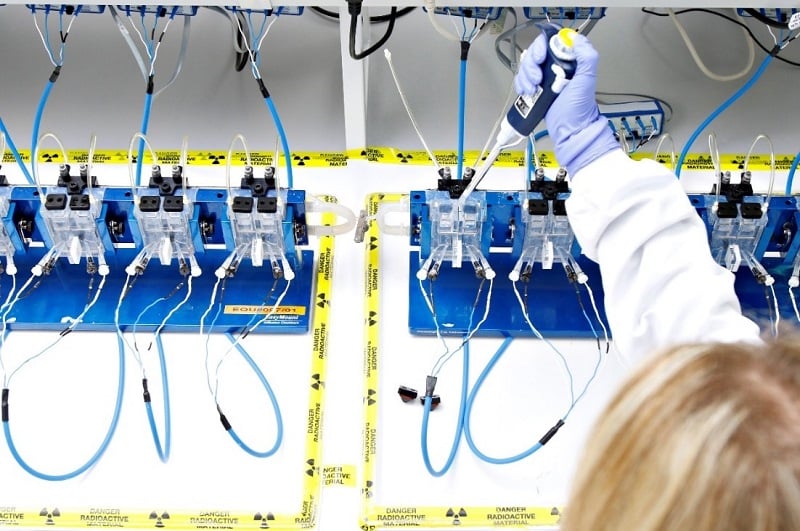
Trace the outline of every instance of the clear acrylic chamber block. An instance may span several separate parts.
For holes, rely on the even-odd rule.
[[[249,256],[254,267],[261,267],[266,259],[275,273],[281,271],[279,264],[285,260],[286,250],[283,225],[286,214],[286,205],[287,195],[285,190],[279,190],[279,197],[253,197],[248,194],[239,195],[234,197],[228,207],[228,213],[233,233],[235,246],[240,255]]]
[[[52,247],[57,249],[59,256],[66,256],[70,264],[79,264],[82,258],[89,259],[103,255],[105,251],[104,245],[98,230],[97,221],[101,212],[104,190],[99,188],[93,188],[85,194],[68,195],[64,192],[64,188],[52,188],[47,191],[40,213],[45,222],[48,234],[52,241]]]
[[[741,257],[756,256],[756,249],[761,239],[764,229],[768,222],[768,215],[762,210],[763,203],[760,199],[752,198],[752,200],[736,204],[725,203],[719,206],[728,205],[724,208],[708,208],[708,214],[709,224],[711,228],[711,239],[710,243],[712,255],[717,263],[730,268],[733,259],[737,264],[740,260],[730,257],[735,248]]]
[[[430,209],[430,254],[427,258],[435,274],[442,262],[450,262],[453,268],[459,268],[465,260],[473,264],[479,264],[484,261],[482,249],[482,240],[483,224],[486,218],[486,200],[484,192],[473,192],[459,210],[459,200],[451,198],[447,191],[427,191],[427,199]]]

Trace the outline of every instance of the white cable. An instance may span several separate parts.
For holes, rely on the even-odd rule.
[[[768,209],[770,200],[772,196],[776,171],[775,152],[773,144],[770,138],[764,134],[759,134],[752,143],[744,162],[743,169],[746,173],[748,170],[750,158],[755,147],[759,140],[764,140],[768,143],[770,151],[770,178],[768,192],[762,210],[764,213]]]
[[[11,289],[8,294],[5,301],[1,307],[0,305],[0,311],[2,311],[9,303],[16,290],[16,274],[11,275],[12,279],[12,285]],[[2,343],[0,343],[0,371],[2,371],[3,378],[3,382],[6,383],[6,371],[5,366],[3,361],[2,350]],[[3,327],[0,333],[4,339],[6,334],[5,327],[5,320],[3,320]],[[791,288],[790,291],[791,294]]]
[[[209,304],[206,310],[201,317],[200,322],[200,336],[202,340],[204,335],[203,330],[205,320],[215,304],[219,285],[222,279],[218,278],[213,288]],[[207,384],[210,394],[214,395],[210,380],[210,374],[208,370],[208,366],[210,351],[209,346],[211,335],[211,330],[209,327],[209,331],[205,336],[204,346],[205,344],[205,353],[204,368],[205,366]]]
[[[212,290],[209,304],[207,308],[202,315],[200,321],[199,333],[201,337],[204,335],[204,326],[205,320],[208,315],[215,304],[219,286],[222,279],[218,277]],[[210,329],[209,332],[210,335]]]
[[[388,49],[384,49],[384,54],[399,95],[415,131],[437,171],[441,168],[438,161],[431,150],[428,146],[423,137],[411,110],[405,96],[400,84],[393,65],[391,57],[391,53]]]
[[[109,11],[123,38],[130,49],[139,67],[142,76],[146,81],[147,77],[147,70],[145,66],[144,61],[123,21],[119,17],[113,5],[108,6]]]
[[[6,382],[6,387],[10,384],[14,375],[26,365],[32,361],[38,358],[56,346],[66,336],[68,331],[72,331],[78,324],[82,322],[86,315],[97,302],[105,284],[107,276],[101,276],[101,281],[91,302],[85,305],[83,310],[71,323],[66,329],[62,331],[56,339],[43,349],[34,355],[28,358],[23,362],[13,371],[9,375]]]
[[[482,318],[472,330],[468,330],[467,336],[462,341],[458,347],[443,359],[440,357],[440,361],[437,361],[438,367],[434,366],[434,370],[431,374],[432,376],[436,376],[450,359],[457,353],[462,350],[465,346],[480,329],[487,319],[490,309],[493,290],[493,279],[489,279],[489,283],[484,312]]]
[[[137,139],[143,140],[147,148],[150,153],[152,161],[151,162],[152,165],[158,165],[158,159],[156,153],[147,139],[146,136],[139,132],[138,132],[133,135],[129,146],[128,159],[128,170],[131,183],[131,189],[135,199],[137,194],[136,181],[133,159],[134,159],[134,148]]]
[[[665,140],[669,140],[671,147],[670,156],[671,154],[671,166],[673,170],[675,169],[676,159],[675,146],[674,141],[672,137],[669,133],[663,133],[660,137],[654,153],[654,157],[657,161],[659,155],[661,151],[661,147]]]
[[[291,280],[287,280],[286,286],[274,303],[267,314],[248,329],[244,333],[239,335],[221,357],[216,366],[215,373],[215,383],[213,395],[216,400],[218,390],[219,370],[221,365],[226,358],[242,340],[244,336],[248,335],[259,326],[272,316],[277,310],[288,291],[291,285]]]
[[[277,15],[267,26],[263,34],[257,43],[255,49],[256,52],[259,52],[265,39],[271,28],[274,23],[277,22],[278,18]]]
[[[118,336],[125,344],[132,353],[144,375],[144,369],[141,358],[138,352],[121,331],[120,318],[121,305],[129,289],[129,285],[132,275],[127,275],[125,282],[119,296],[117,305],[114,314],[114,319],[115,329]]]
[[[194,278],[190,273],[186,278],[187,291],[185,297],[176,305],[171,309],[163,319],[154,333],[154,337],[157,337],[165,326],[168,321],[180,308],[186,304],[191,296],[192,292],[192,279]]]
[[[54,67],[60,66],[56,62],[52,54],[50,49],[47,45],[47,43],[41,29],[40,28],[36,17],[35,10],[33,13],[33,18],[36,29],[41,39],[43,45],[48,55],[50,61]]]
[[[445,350],[440,358],[445,356],[450,353],[450,348],[441,333],[440,325],[431,299],[425,289],[424,290],[423,280],[419,280],[419,287],[434,322],[436,338],[442,343]]]
[[[527,309],[517,287],[517,282],[512,280],[512,287],[521,309],[524,317],[529,327],[538,339],[544,342],[561,360],[567,372],[570,390],[570,404],[574,405],[575,401],[574,392],[574,386],[570,369],[566,359],[562,353],[548,340],[547,340],[531,322]]]
[[[606,352],[608,352],[610,343],[608,331],[600,316],[600,315],[593,293],[593,291],[587,282],[583,284],[586,288],[589,295],[590,301],[597,320],[601,327],[603,331],[606,345]]]
[[[357,220],[356,216],[350,209],[343,205],[337,203],[325,202],[315,198],[311,201],[306,201],[305,205],[307,213],[331,213],[344,220],[344,222],[334,225],[329,226],[323,225],[313,225],[307,222],[307,229],[308,235],[319,236],[335,236],[345,234],[354,229]]]
[[[794,292],[792,287],[788,287],[790,288],[788,289],[792,305],[796,316],[799,322],[800,322],[800,311],[798,308],[798,306]]]
[[[473,167],[477,167],[485,153],[487,153],[492,142],[495,138],[498,130],[507,113],[509,107],[515,95],[513,76],[512,81],[500,112],[497,119],[494,124],[486,142],[479,153]]]
[[[746,66],[740,72],[729,75],[720,75],[713,72],[707,67],[700,57],[686,30],[680,22],[673,9],[667,9],[668,14],[674,23],[694,61],[703,74],[713,80],[723,82],[732,81],[740,79],[747,75],[752,68],[755,60],[755,52],[754,45],[747,32],[746,29],[742,28],[748,48],[748,61]],[[737,12],[735,17],[743,24],[745,24]]]
[[[38,157],[39,151],[44,140],[50,138],[54,140],[60,149],[64,160],[63,164],[68,164],[68,154],[59,138],[54,133],[48,132],[42,135],[41,135],[39,139],[32,155],[31,168],[35,185],[43,203],[45,198],[40,181],[38,169],[39,165]]]
[[[780,314],[780,310],[774,286],[774,283],[769,285],[773,301],[775,315],[775,319],[773,325],[773,333],[776,338],[779,334]]]
[[[150,64],[150,68],[149,75],[152,76],[154,75],[154,69],[160,47],[167,30],[174,18],[169,18],[166,23],[161,33],[159,38],[156,43],[151,60]]]
[[[455,35],[450,33],[440,25],[436,16],[435,12],[436,4],[435,0],[424,0],[425,7],[427,11],[429,19],[434,29],[444,37],[449,40],[455,42],[460,42],[460,38]]]
[[[175,70],[169,81],[152,96],[155,99],[172,85],[177,79],[182,70],[187,51],[189,38],[191,30],[191,24],[192,16],[188,15],[184,15],[184,23],[180,48]]]

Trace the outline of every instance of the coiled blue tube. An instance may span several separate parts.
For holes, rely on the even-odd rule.
[[[758,80],[764,72],[774,56],[769,53],[766,57],[752,77],[730,97],[709,115],[698,127],[692,134],[681,152],[677,162],[675,172],[677,177],[680,177],[681,169],[689,150],[701,133],[705,130],[707,126],[751,88]]]
[[[275,414],[276,422],[276,436],[275,441],[272,447],[265,451],[256,451],[244,442],[238,435],[233,427],[228,428],[227,432],[237,445],[250,455],[259,458],[264,458],[269,457],[275,453],[279,449],[282,442],[283,434],[283,423],[279,405],[276,397],[271,387],[263,373],[253,359],[243,347],[230,333],[225,333],[229,340],[234,343],[237,350],[248,364],[256,375],[269,396]]]
[[[62,481],[71,479],[83,473],[95,465],[106,451],[117,427],[120,416],[124,391],[125,369],[125,363],[124,356],[125,350],[122,338],[118,335],[117,339],[119,356],[118,387],[113,416],[105,437],[100,446],[85,464],[71,472],[63,474],[45,474],[33,468],[22,458],[14,444],[7,418],[2,422],[4,434],[8,447],[14,459],[26,472],[39,479],[47,481]]]

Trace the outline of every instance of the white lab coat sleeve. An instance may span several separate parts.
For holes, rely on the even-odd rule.
[[[600,266],[608,320],[617,348],[623,356],[635,361],[657,350],[679,343],[705,341],[759,341],[759,327],[743,315],[734,288],[734,275],[712,259],[704,225],[675,176],[651,160],[634,161],[618,149],[599,158],[578,172],[572,180],[572,193],[567,202],[568,216],[583,253]]]

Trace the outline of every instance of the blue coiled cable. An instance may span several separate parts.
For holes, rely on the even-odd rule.
[[[153,96],[152,90],[148,90],[145,96],[143,114],[141,126],[141,134],[146,136],[147,135]],[[137,155],[136,172],[136,185],[141,186],[141,177],[145,144],[143,139],[139,139],[139,143]]]
[[[147,380],[143,378],[143,382],[145,401],[145,407],[151,432],[157,453],[161,461],[166,463],[170,457],[171,449],[171,416],[170,397],[168,379],[168,373],[166,365],[165,353],[160,333],[156,334],[155,338],[159,359],[162,382],[163,404],[165,429],[163,446],[157,428],[147,387]]]
[[[62,481],[71,479],[83,473],[95,465],[106,451],[117,427],[120,416],[124,391],[125,369],[125,363],[124,356],[125,350],[122,338],[118,336],[119,368],[118,387],[113,416],[105,437],[97,451],[90,458],[86,463],[69,473],[56,475],[43,473],[31,467],[20,455],[13,441],[9,425],[8,398],[8,389],[3,389],[2,420],[4,435],[9,449],[14,459],[26,472],[39,479],[47,481]]]
[[[420,440],[423,460],[426,468],[431,475],[435,477],[441,477],[449,470],[453,463],[464,431],[464,423],[467,401],[467,390],[469,383],[469,342],[465,341],[463,349],[462,388],[456,428],[450,452],[443,466],[438,470],[433,468],[430,458],[428,446],[428,428],[429,418],[432,406],[432,396],[426,394],[423,404],[424,406],[421,430],[421,436]]]
[[[265,451],[259,451],[255,450],[248,445],[240,438],[223,413],[218,404],[217,408],[220,415],[220,420],[227,432],[237,445],[241,447],[245,452],[254,457],[261,458],[271,457],[281,446],[283,435],[283,423],[279,405],[276,397],[269,383],[261,370],[253,359],[240,343],[237,343],[235,338],[229,333],[225,333],[226,337],[234,344],[237,350],[248,364],[257,377],[268,394],[275,414],[276,422],[276,436],[275,441],[272,447]]]
[[[460,69],[459,80],[459,97],[458,120],[458,139],[457,162],[457,172],[456,179],[463,179],[464,146],[465,128],[466,85],[467,67],[467,60],[470,42],[461,40],[461,47]]]
[[[707,126],[751,88],[758,80],[764,72],[775,55],[771,54],[767,55],[757,70],[750,79],[706,118],[692,134],[681,152],[676,165],[675,172],[676,176],[680,178],[681,169],[689,150],[701,133],[705,130]]]
[[[788,174],[785,191],[785,196],[791,196],[792,192],[793,183],[794,175],[797,169],[800,164],[800,153],[799,151],[793,160]]]
[[[36,165],[33,159],[35,155],[39,137],[39,132],[44,110],[45,107],[60,70],[60,67],[56,67],[54,74],[46,84],[38,104],[33,125],[31,145],[31,161],[33,178],[31,182],[35,182],[36,177],[35,172]]]
[[[7,128],[0,117],[0,130],[5,136],[8,148],[11,152],[29,184],[35,184],[31,175],[24,163],[13,141]],[[0,162],[2,162],[2,154],[0,154]]]
[[[289,148],[287,136],[284,129],[276,108],[271,98],[268,94],[264,98],[277,130],[285,157],[285,163],[287,174],[287,185],[289,189],[293,188],[293,175],[291,157],[291,152]],[[274,162],[277,166],[277,161]]]

